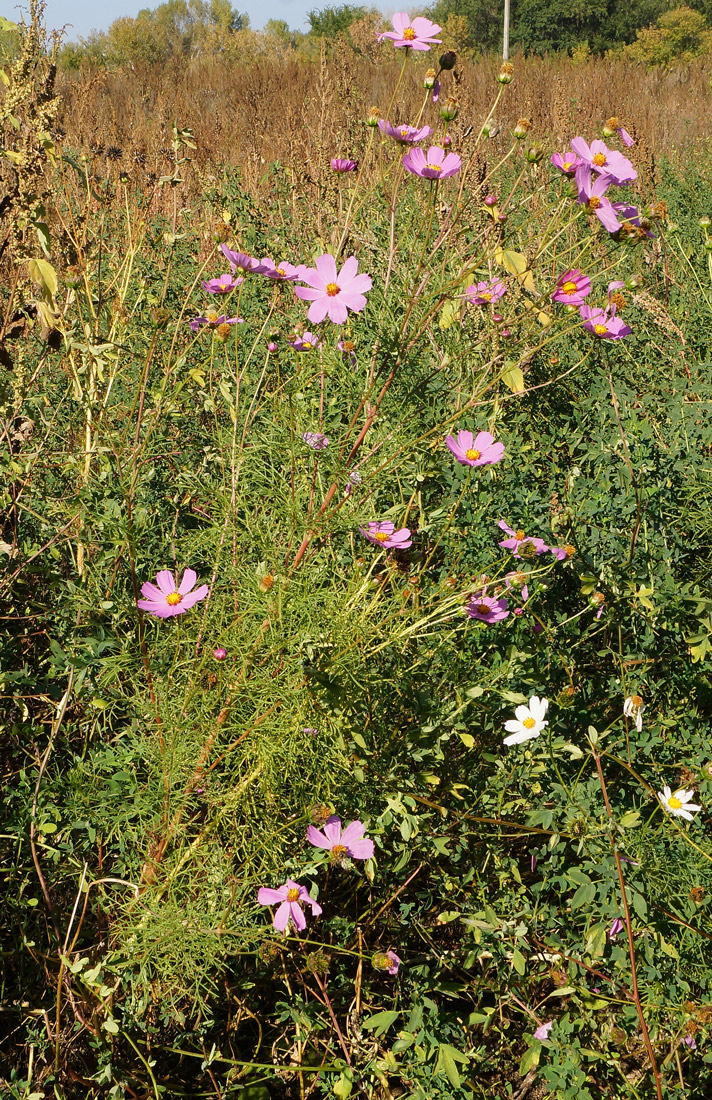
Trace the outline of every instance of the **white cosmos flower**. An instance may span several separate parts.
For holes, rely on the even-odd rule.
[[[528,705],[519,705],[515,711],[515,718],[505,722],[504,728],[511,735],[504,739],[504,745],[510,745],[519,744],[533,738],[537,737],[548,724],[544,719],[548,706],[548,699],[531,696]]]
[[[672,793],[670,786],[664,786],[663,791],[658,793],[658,798],[664,810],[675,817],[682,817],[689,821],[693,821],[693,812],[701,811],[701,806],[693,803],[689,800],[694,796],[694,791],[681,788]]]
[[[626,698],[624,703],[623,712],[625,716],[635,719],[635,727],[638,732],[642,732],[642,712],[644,708],[644,704],[640,695],[635,694]]]

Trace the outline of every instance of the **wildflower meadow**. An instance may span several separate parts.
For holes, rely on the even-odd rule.
[[[143,164],[81,145],[72,111],[78,88],[60,94],[41,0],[32,0],[0,88],[2,236],[0,630],[3,903],[0,1091],[15,1100],[172,1098],[428,1100],[699,1100],[712,1095],[712,547],[712,161],[706,136],[653,148],[614,101],[565,132],[510,107],[533,59],[485,59],[475,105],[454,44],[428,14],[400,12],[371,26],[366,59],[381,83],[378,105],[343,92],[344,124],[330,130],[312,97],[313,127],[299,131],[301,171],[260,147],[259,161],[201,161],[201,131],[176,118],[167,127],[168,167],[149,181]],[[323,43],[312,70],[323,107],[340,70]]]

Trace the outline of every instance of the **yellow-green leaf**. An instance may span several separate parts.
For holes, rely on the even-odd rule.
[[[47,261],[43,259],[33,259],[28,262],[28,273],[31,280],[46,289],[50,296],[54,297],[58,288],[58,281],[56,272],[52,265]]]
[[[507,387],[514,393],[521,393],[525,392],[524,377],[522,369],[514,364],[506,364],[501,376],[502,380]]]

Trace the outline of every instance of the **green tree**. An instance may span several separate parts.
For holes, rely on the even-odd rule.
[[[712,51],[712,33],[703,14],[688,7],[680,7],[662,14],[654,25],[640,31],[635,42],[627,47],[626,55],[633,60],[650,65],[661,65],[665,67],[687,63],[694,59]]]
[[[365,8],[348,4],[344,4],[338,7],[327,7],[321,10],[312,10],[307,15],[310,27],[310,33],[315,36],[324,36],[328,38],[333,38],[341,32],[347,31],[350,26],[355,20],[363,18],[366,14]]]

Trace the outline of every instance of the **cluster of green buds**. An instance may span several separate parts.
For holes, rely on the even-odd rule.
[[[497,122],[492,119],[488,119],[484,124],[482,128],[482,132],[485,137],[495,137],[499,132],[500,128]]]

